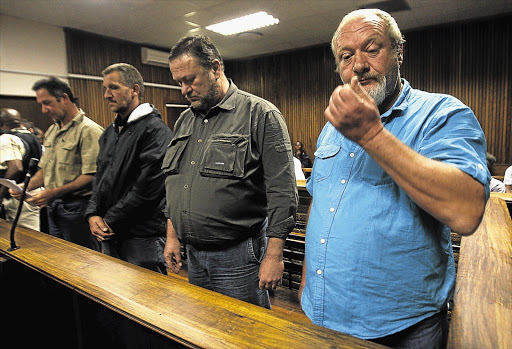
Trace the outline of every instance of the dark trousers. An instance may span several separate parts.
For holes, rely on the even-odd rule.
[[[167,275],[167,266],[165,261],[163,252],[165,246],[166,238],[157,236],[141,237],[130,237],[119,239],[116,235],[112,239],[101,242],[101,249],[104,254],[117,258],[162,274]]]
[[[187,262],[188,272],[188,278],[190,283],[228,296],[270,309],[271,308],[269,295],[267,289],[259,289],[259,279],[258,275],[261,262],[265,255],[267,243],[265,235],[261,234],[258,237],[250,238],[230,247],[220,250],[200,250],[190,245],[186,245],[188,258]]]
[[[426,349],[436,349],[447,348],[448,330],[447,311],[446,309],[406,329],[394,334],[384,337],[370,340],[373,342],[395,348]]]
[[[88,203],[88,198],[82,199],[67,200],[57,199],[47,206],[48,226],[50,235],[90,248],[99,252],[99,244],[90,232],[89,225],[85,218],[85,213]]]

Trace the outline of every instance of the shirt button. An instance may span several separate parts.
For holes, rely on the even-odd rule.
[[[345,184],[346,182],[346,181],[344,178],[342,181],[341,179],[341,184]]]
[[[331,207],[330,210],[330,212],[334,212],[335,210],[335,209]]]
[[[482,170],[483,168],[484,167],[480,164],[478,164],[478,168]]]
[[[184,187],[186,189],[188,189],[189,185],[187,184],[185,184]]]
[[[322,274],[322,271],[321,270],[317,270],[317,274],[320,275]]]
[[[208,123],[208,119],[204,119],[203,123],[204,121],[204,123]]]
[[[320,241],[323,245],[325,243],[325,239],[322,238]]]
[[[352,158],[356,155],[354,153],[350,153],[349,157],[350,156]]]
[[[198,139],[197,142],[200,143],[202,142],[202,139]]]
[[[191,161],[190,165],[191,163],[191,165],[195,165],[195,161]]]

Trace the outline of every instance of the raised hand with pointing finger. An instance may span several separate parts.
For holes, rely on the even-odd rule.
[[[332,94],[328,106],[325,111],[325,116],[330,123],[347,138],[361,145],[374,138],[383,129],[383,125],[380,119],[380,114],[375,102],[361,86],[356,75],[350,80],[350,84],[341,85],[336,88]]]

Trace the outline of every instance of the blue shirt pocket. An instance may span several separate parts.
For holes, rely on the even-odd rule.
[[[314,170],[314,181],[321,181],[325,179],[330,176],[333,167],[335,162],[335,157],[339,152],[342,146],[331,144],[327,144],[325,145],[321,145],[314,154],[315,155]]]

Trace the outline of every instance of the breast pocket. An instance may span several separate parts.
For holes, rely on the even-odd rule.
[[[190,134],[174,138],[171,142],[164,158],[162,165],[162,169],[167,175],[175,174],[179,173],[179,169],[181,160],[185,149],[187,145],[190,138]]]
[[[232,178],[243,178],[245,171],[245,160],[249,144],[248,136],[244,135],[220,134],[214,134],[207,141],[200,167],[200,172],[202,176]]]
[[[340,145],[335,145],[330,144],[326,145],[321,145],[314,154],[315,155],[314,170],[314,181],[320,181],[330,176],[332,169],[334,165],[335,157],[339,152],[341,147]]]
[[[81,167],[79,158],[79,154],[78,145],[76,142],[71,142],[63,139],[58,142],[57,146],[60,146],[61,151],[57,151],[57,164],[60,169],[66,171],[72,171],[77,169]]]

